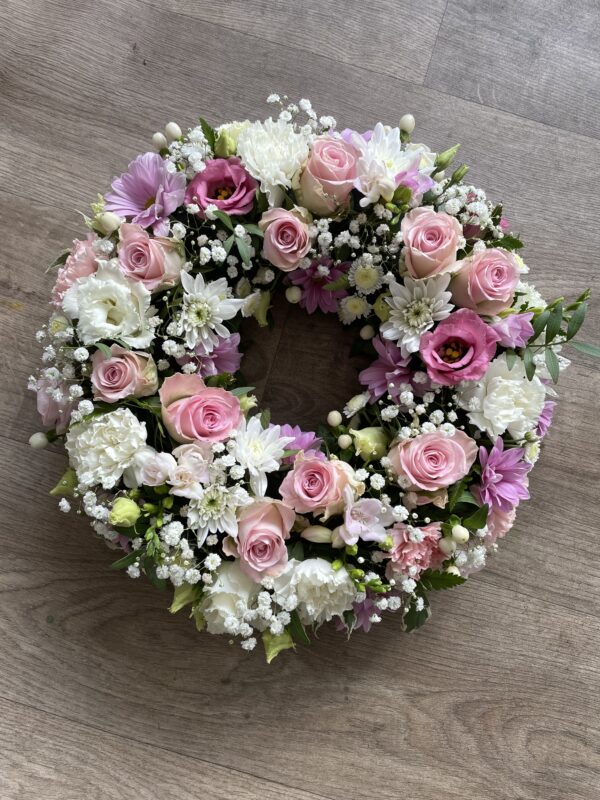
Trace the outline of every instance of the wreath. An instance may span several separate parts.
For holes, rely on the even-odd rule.
[[[428,592],[457,586],[481,568],[512,525],[519,502],[528,498],[528,477],[552,418],[558,373],[570,363],[560,353],[583,323],[588,291],[575,300],[546,303],[531,283],[502,208],[466,180],[467,165],[451,168],[458,146],[437,154],[411,139],[415,118],[406,114],[395,128],[378,123],[368,133],[337,129],[333,117],[318,116],[307,99],[296,104],[272,94],[277,112],[264,121],[231,122],[214,129],[204,120],[184,134],[175,122],[153,136],[154,151],[138,155],[84,219],[90,233],[57,258],[50,321],[37,334],[44,347],[41,370],[29,380],[47,432],[31,436],[32,447],[62,438],[71,464],[53,491],[62,512],[86,513],[96,534],[124,554],[112,566],[174,590],[171,612],[187,607],[199,630],[236,637],[246,651],[263,641],[268,661],[332,619],[342,632],[367,631],[387,612],[398,613],[407,632],[422,625],[430,615]],[[308,313],[338,314],[341,325],[356,327],[358,345],[373,361],[357,375],[361,390],[313,433],[292,424],[273,424],[241,377],[240,322],[250,316],[266,327],[273,295],[279,290]]]

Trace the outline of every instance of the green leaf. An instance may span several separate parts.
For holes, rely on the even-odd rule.
[[[335,280],[324,285],[323,288],[328,291],[334,291],[344,289],[349,285],[349,280],[347,275],[343,274]]]
[[[248,394],[253,391],[255,387],[251,386],[243,386],[241,387],[237,387],[231,390],[231,394],[238,397]]]
[[[546,324],[550,315],[550,310],[544,310],[538,315],[534,319],[532,323],[533,331],[533,339],[536,339],[540,335]]]
[[[511,370],[516,362],[517,355],[514,350],[507,350],[505,356],[506,354],[506,361],[508,369]]]
[[[551,347],[547,347],[545,351],[545,363],[553,383],[558,383],[560,373],[560,369],[558,359],[554,351]]]
[[[139,559],[141,551],[133,551],[110,565],[110,569],[118,570],[123,569],[129,566]]]
[[[510,251],[520,249],[524,246],[523,242],[517,237],[511,234],[505,234],[502,238],[494,241],[491,244]]]
[[[220,210],[213,211],[213,216],[217,219],[221,221],[229,230],[233,231],[234,225],[229,215],[224,212]]]
[[[464,583],[466,579],[461,576],[435,570],[428,570],[422,573],[419,579],[419,584],[421,584],[425,590],[443,590],[453,588]]]
[[[466,504],[479,506],[479,504],[472,494],[468,491],[464,491],[460,496],[457,501],[456,505]]]
[[[260,422],[263,429],[266,429],[269,425],[271,417],[271,413],[269,409],[266,409],[261,412],[260,417]]]
[[[206,625],[205,619],[200,609],[200,606],[194,606],[192,610],[190,617],[194,617],[196,628],[199,632],[203,631]]]
[[[567,330],[567,340],[572,339],[577,333],[581,327],[584,321],[587,309],[587,303],[583,302],[573,313],[568,323]]]
[[[45,272],[47,273],[63,265],[66,261],[71,252],[69,248],[60,253],[50,265],[46,268]]]
[[[451,513],[459,501],[459,499],[465,491],[468,479],[466,477],[461,480],[453,485],[450,489],[448,493],[448,509]]]
[[[535,375],[536,367],[535,363],[533,359],[533,352],[530,348],[526,348],[524,352],[524,362],[525,372],[527,377],[530,382]]]
[[[304,560],[304,549],[302,541],[299,540],[289,546],[288,551],[288,555],[290,559],[296,559],[300,561]]]
[[[264,237],[264,233],[259,226],[254,224],[248,223],[242,223],[244,228],[247,233],[255,235],[260,237]]]
[[[563,311],[562,303],[559,303],[550,313],[546,327],[545,338],[546,345],[547,344],[553,341],[560,331],[562,323]]]
[[[471,515],[463,520],[463,525],[470,530],[478,530],[484,527],[487,521],[489,507],[486,503],[480,507]]]
[[[284,650],[295,647],[294,643],[290,634],[286,629],[282,634],[275,636],[267,630],[262,633],[262,637],[267,663],[269,664],[276,658],[278,654]]]
[[[206,120],[200,117],[199,121],[204,135],[211,149],[214,150],[216,139],[216,132],[209,124]]]
[[[176,613],[187,605],[197,602],[200,598],[202,594],[202,587],[198,584],[191,585],[189,584],[183,584],[176,587],[174,593],[173,600],[169,610],[172,614]]]
[[[571,341],[570,346],[583,353],[600,359],[600,347],[589,343],[583,342],[575,342]]]
[[[112,353],[109,346],[102,342],[96,342],[93,346],[97,348],[103,355],[107,359],[112,357]]]
[[[227,254],[229,254],[233,245],[235,240],[235,236],[232,234],[224,241],[223,246]]]
[[[295,609],[290,615],[291,619],[287,629],[292,637],[293,641],[305,644],[311,644],[310,639],[299,617],[298,613]]]
[[[241,259],[244,264],[248,264],[251,263],[251,251],[248,245],[243,238],[235,236],[235,240],[236,246]]]
[[[406,632],[410,632],[422,626],[427,621],[431,614],[429,603],[427,596],[424,593],[418,596],[424,601],[424,605],[423,609],[419,611],[416,606],[417,597],[412,598],[408,609],[403,618],[403,627]]]
[[[76,472],[72,467],[69,467],[56,485],[49,493],[51,496],[62,497],[73,496],[76,487],[78,483]]]
[[[268,323],[267,320],[267,315],[268,311],[271,306],[271,292],[267,290],[261,290],[260,299],[257,307],[253,313],[253,315],[260,327],[266,327]]]

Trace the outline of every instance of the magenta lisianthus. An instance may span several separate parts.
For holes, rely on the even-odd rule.
[[[111,183],[111,191],[105,195],[105,209],[114,213],[146,228],[151,227],[156,235],[166,235],[169,227],[169,217],[184,201],[186,182],[185,174],[178,172],[172,173],[167,170],[166,163],[159,154],[148,152],[140,155],[128,165],[128,170]]]
[[[359,373],[359,381],[362,385],[367,387],[370,394],[370,401],[373,403],[381,397],[389,393],[392,398],[397,399],[402,391],[402,384],[410,384],[413,374],[409,366],[411,356],[403,356],[399,347],[394,343],[378,336],[371,341],[379,357],[368,367]]]
[[[504,440],[499,436],[490,452],[484,447],[479,448],[479,460],[481,467],[481,482],[476,486],[472,487],[472,492],[478,502],[487,504],[491,508],[504,512],[508,512],[520,503],[520,499],[529,499],[528,482],[528,474],[532,465],[523,460],[524,450],[519,448],[504,449]]]
[[[531,322],[534,315],[531,311],[526,313],[512,314],[496,322],[489,323],[491,328],[499,335],[499,344],[503,346],[512,348],[525,346],[529,340],[533,335],[533,329]]]
[[[420,355],[426,365],[427,372],[431,380],[445,386],[454,385],[464,380],[477,380],[482,377],[495,354],[499,336],[490,326],[483,322],[475,312],[469,309],[460,309],[441,321],[433,331],[425,333],[421,338],[420,347]]]
[[[333,260],[328,258],[321,258],[312,262],[308,268],[296,270],[290,274],[289,279],[293,284],[302,288],[302,294],[299,305],[310,314],[314,313],[317,309],[324,313],[336,313],[339,300],[348,294],[344,288],[333,290],[324,288],[327,284],[331,283],[346,273],[350,265],[348,262],[333,266]]]
[[[199,216],[204,217],[207,206],[212,205],[231,216],[244,215],[251,211],[258,186],[257,182],[246,170],[242,165],[240,159],[236,157],[212,159],[206,162],[205,168],[194,177],[187,188],[185,195],[185,201],[187,205],[195,204],[199,206]]]
[[[198,364],[198,374],[202,377],[207,377],[225,373],[235,374],[240,368],[242,356],[239,350],[240,338],[240,333],[233,333],[228,337],[220,339],[209,353],[206,348],[201,342],[197,344],[193,356],[187,355],[176,360],[181,365],[192,362]]]

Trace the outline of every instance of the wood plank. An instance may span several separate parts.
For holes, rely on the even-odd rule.
[[[511,0],[499,3],[492,0],[457,0],[448,4],[425,81],[426,85],[476,102],[588,136],[600,137],[600,85],[598,78],[600,67],[600,18],[597,0],[577,0],[572,4],[559,0]]]

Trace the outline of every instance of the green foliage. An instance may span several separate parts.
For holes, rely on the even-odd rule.
[[[506,234],[500,239],[493,240],[488,243],[492,247],[499,247],[511,251],[517,250],[523,248],[524,244],[518,237],[510,234]]]
[[[464,583],[466,579],[460,576],[436,570],[428,570],[423,571],[419,579],[419,586],[426,590],[444,590],[456,587]]]
[[[287,649],[294,648],[295,646],[290,634],[286,629],[281,635],[273,635],[267,630],[262,633],[262,637],[267,663],[270,664],[277,656],[281,652]]]
[[[309,645],[311,643],[308,635],[305,630],[304,626],[301,622],[297,611],[293,610],[290,615],[291,619],[286,629],[290,634],[294,642],[298,642]]]
[[[328,291],[334,291],[344,289],[349,285],[349,280],[347,274],[343,274],[336,279],[324,285],[324,289]]]
[[[55,269],[65,264],[66,261],[71,251],[70,249],[66,249],[60,253],[50,265],[45,270],[46,274]]]
[[[403,627],[406,632],[410,632],[419,628],[429,619],[431,612],[428,599],[425,593],[412,597],[408,609],[403,618]],[[417,601],[418,597],[422,598],[424,605],[421,610],[417,610]]]
[[[249,246],[243,238],[236,236],[235,238],[235,242],[239,255],[241,259],[244,264],[249,264],[251,261],[251,251]]]
[[[554,351],[550,348],[546,348],[545,353],[545,363],[551,378],[554,383],[558,383],[559,378],[560,370],[558,359]]]
[[[462,524],[470,530],[478,530],[482,528],[486,525],[489,508],[487,504],[484,504],[477,509],[473,514],[463,520]]]
[[[200,116],[199,120],[201,128],[206,139],[211,149],[213,151],[215,147],[216,137],[216,132],[209,124],[206,120],[201,117]]]
[[[60,497],[68,497],[74,495],[74,491],[78,483],[76,472],[72,467],[69,467],[56,485],[49,493],[51,496]]]
[[[126,555],[112,564],[111,564],[110,568],[116,570],[120,570],[126,568],[135,562],[139,559],[141,555],[141,551],[137,550],[139,551],[134,551]]]
[[[587,355],[594,356],[592,357],[600,358],[600,347],[589,343],[581,342],[570,342],[570,345],[579,351]]]
[[[187,605],[195,603],[199,600],[202,594],[202,587],[198,584],[191,585],[189,584],[183,584],[176,587],[174,591],[173,601],[169,609],[170,613],[176,613]]]

